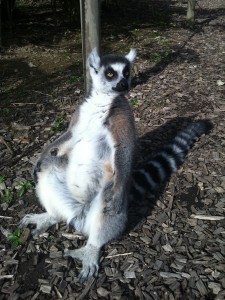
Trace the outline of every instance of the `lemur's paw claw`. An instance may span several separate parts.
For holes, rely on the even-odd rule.
[[[98,274],[99,266],[95,264],[90,264],[92,265],[86,265],[86,266],[84,265],[79,275],[79,277],[78,277],[80,282],[83,283],[94,277],[95,278],[96,278]]]
[[[64,255],[65,258],[72,257],[73,259],[80,260],[82,263],[82,269],[79,275],[79,279],[81,283],[83,283],[87,281],[93,277],[97,277],[99,268],[98,259],[99,261],[99,255],[100,249],[91,245],[86,245],[86,246],[79,249],[73,250],[65,250]]]
[[[26,215],[22,218],[22,219],[19,224],[19,228],[23,228],[28,226],[30,224],[36,224],[33,222],[32,221],[34,214],[28,214]]]

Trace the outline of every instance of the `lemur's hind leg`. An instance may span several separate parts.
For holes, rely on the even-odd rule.
[[[71,257],[80,260],[82,263],[82,269],[79,276],[80,281],[82,282],[86,281],[92,277],[96,277],[98,273],[99,265],[99,260],[101,247],[113,239],[118,237],[123,231],[125,227],[127,218],[126,212],[125,210],[120,213],[116,213],[114,214],[111,210],[110,214],[104,211],[104,204],[99,196],[97,196],[92,205],[86,217],[86,221],[84,227],[84,233],[88,234],[88,239],[87,244],[79,249],[73,250],[65,250],[65,257]]]
[[[21,228],[25,227],[30,224],[32,224],[36,225],[36,228],[31,231],[32,235],[37,236],[44,232],[51,226],[59,222],[55,219],[49,216],[50,215],[46,212],[47,213],[35,214],[29,214],[25,215],[23,219],[20,222],[19,227]]]

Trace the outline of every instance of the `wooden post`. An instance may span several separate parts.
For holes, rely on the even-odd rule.
[[[100,48],[100,0],[80,0],[80,8],[81,22],[82,44],[83,63],[84,81],[85,91],[88,92],[90,88],[90,77],[89,72],[87,68],[86,62],[88,56],[92,50],[92,49],[96,47],[99,52]]]
[[[195,21],[195,12],[196,0],[188,0],[187,3],[187,16],[186,14],[187,21],[189,24],[193,26]]]
[[[2,25],[1,14],[2,0],[0,0],[0,49],[2,45]]]

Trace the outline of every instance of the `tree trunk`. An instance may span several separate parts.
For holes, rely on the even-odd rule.
[[[187,17],[187,22],[192,25],[194,25],[195,19],[195,12],[196,0],[188,0],[187,7],[187,14],[186,19]]]
[[[84,82],[85,90],[87,93],[90,89],[90,77],[86,62],[88,56],[92,50],[92,49],[96,47],[99,52],[100,48],[100,7],[99,0],[80,0],[81,29],[82,35],[82,46],[83,62]]]
[[[2,26],[1,13],[2,0],[0,0],[0,49],[2,46]]]

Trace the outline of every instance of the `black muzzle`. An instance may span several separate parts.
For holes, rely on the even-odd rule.
[[[114,91],[121,92],[127,91],[129,87],[128,84],[127,80],[125,79],[123,79],[116,85],[117,86],[112,88]]]

